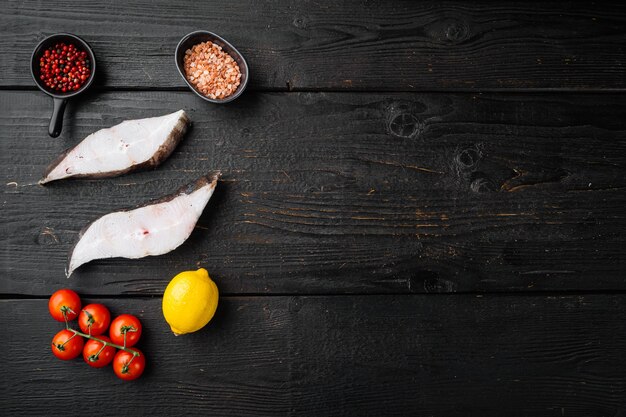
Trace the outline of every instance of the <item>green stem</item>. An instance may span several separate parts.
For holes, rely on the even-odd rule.
[[[121,371],[123,374],[128,373],[129,369],[129,367],[132,362],[136,357],[136,355],[132,355],[134,356],[125,364],[123,366]]]
[[[89,335],[91,335],[91,330],[92,326],[95,322],[95,320],[92,314],[86,310],[83,309],[82,312],[83,312],[87,315],[88,319],[88,325]]]
[[[111,346],[118,349],[123,350],[133,355],[133,360],[135,356],[140,356],[140,353],[136,352],[136,351],[126,347],[122,346],[100,339],[95,336],[90,335],[86,334],[74,329],[68,328],[68,330],[72,331],[75,335],[79,335],[88,339],[95,340],[101,343],[106,346]]]
[[[96,353],[95,357],[98,358],[101,353],[107,346],[104,343],[100,350]]]
[[[66,329],[69,329],[69,324],[67,316],[67,310],[65,308],[61,308],[61,311],[64,318]]]
[[[63,344],[57,345],[57,347],[64,348],[65,345],[76,336],[76,332],[75,334],[66,340]],[[71,330],[73,329],[68,329]],[[59,349],[62,350],[64,349]]]
[[[132,332],[137,332],[137,329],[133,326],[122,326],[121,329],[122,334],[123,332],[124,342],[123,346],[126,347],[127,341],[127,334],[129,331]]]
[[[104,344],[103,344],[99,351],[94,355],[92,355],[88,358],[90,362],[94,362],[98,360],[99,356],[102,352],[107,346]],[[134,356],[133,357],[134,359]]]

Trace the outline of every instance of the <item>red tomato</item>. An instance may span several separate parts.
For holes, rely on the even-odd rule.
[[[123,314],[112,320],[110,331],[110,336],[113,343],[123,346],[129,347],[135,345],[141,336],[142,328],[141,324],[138,318],[129,314]],[[126,334],[126,343],[124,346],[124,334]]]
[[[49,312],[54,319],[61,322],[65,321],[63,314],[65,311],[68,321],[74,320],[79,314],[81,307],[81,302],[79,296],[73,291],[69,289],[61,289],[52,294],[49,300]]]
[[[102,304],[89,304],[83,308],[78,317],[78,323],[82,332],[95,336],[101,335],[108,329],[110,322],[110,314],[108,309]]]
[[[100,368],[106,366],[111,363],[117,350],[111,346],[106,346],[98,340],[90,339],[85,343],[83,351],[83,357],[86,363],[95,368]],[[98,338],[107,342],[111,342],[109,338],[105,336],[99,336]]]
[[[83,349],[84,341],[82,337],[69,330],[65,329],[57,333],[52,340],[52,353],[58,358],[62,360],[70,360],[75,358],[80,355]]]
[[[146,362],[144,354],[138,348],[130,348],[141,355],[133,357],[133,354],[122,350],[119,350],[115,356],[113,363],[113,369],[116,375],[121,379],[130,381],[139,378],[144,371]]]

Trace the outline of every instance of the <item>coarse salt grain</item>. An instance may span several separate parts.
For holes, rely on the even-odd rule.
[[[241,73],[238,65],[230,55],[222,50],[222,48],[209,41],[207,41],[193,46],[185,52],[184,63],[185,74],[188,81],[198,90],[204,95],[213,99],[223,99],[233,94],[240,85]]]

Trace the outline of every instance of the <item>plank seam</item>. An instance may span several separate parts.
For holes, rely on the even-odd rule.
[[[301,93],[305,92],[314,93],[344,93],[375,94],[397,94],[402,93],[425,94],[488,93],[515,94],[540,93],[551,94],[555,93],[578,94],[621,94],[626,93],[626,88],[583,88],[579,89],[573,88],[484,88],[480,89],[474,88],[435,89],[421,90],[407,90],[397,89],[385,90],[363,89],[336,89],[314,88],[260,88],[258,89],[249,89],[249,92],[266,93]],[[150,88],[140,87],[136,88],[130,87],[92,87],[91,92],[103,93],[112,92],[184,92],[189,90],[184,87],[158,87]],[[0,86],[0,91],[15,92],[26,91],[24,92],[36,91],[40,91],[34,86]]]
[[[494,292],[480,292],[476,291],[458,292],[424,293],[388,292],[356,293],[275,293],[271,294],[263,293],[232,293],[220,294],[220,298],[260,298],[283,297],[374,297],[387,296],[391,297],[406,296],[414,297],[429,296],[459,296],[492,297],[562,297],[585,296],[599,295],[626,296],[626,290],[578,290],[574,291],[524,291],[516,292],[512,291]],[[81,297],[99,299],[161,299],[162,295],[120,294],[121,295],[81,293]],[[23,300],[30,299],[39,300],[44,300],[49,298],[49,296],[39,295],[15,294],[0,294],[0,300]]]

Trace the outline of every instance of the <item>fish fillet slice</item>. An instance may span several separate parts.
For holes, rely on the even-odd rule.
[[[118,176],[131,171],[143,168],[156,167],[167,158],[182,139],[191,121],[182,109],[174,113],[158,117],[125,121],[115,126],[92,133],[76,146],[66,151],[60,156],[48,167],[40,184],[71,177],[80,177],[93,178]]]
[[[216,187],[220,173],[202,177],[172,194],[133,209],[114,212],[103,216],[86,226],[79,235],[79,240],[70,252],[66,274],[68,278],[79,266],[96,259],[119,257],[134,259],[168,253],[182,244],[190,235]]]

